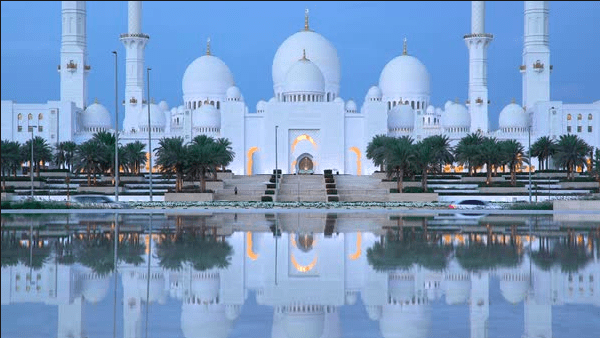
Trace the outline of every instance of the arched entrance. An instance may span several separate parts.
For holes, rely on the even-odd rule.
[[[301,155],[297,158],[296,164],[296,172],[299,174],[313,174],[314,171],[313,166],[314,164],[312,155],[305,153]]]

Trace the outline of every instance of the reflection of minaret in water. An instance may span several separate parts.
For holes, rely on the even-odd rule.
[[[489,272],[471,273],[471,282],[470,311],[470,329],[471,333],[470,338],[488,338],[489,307]]]

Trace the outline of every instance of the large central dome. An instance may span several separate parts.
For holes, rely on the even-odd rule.
[[[275,94],[281,93],[284,87],[287,73],[292,65],[296,64],[299,58],[305,50],[311,61],[318,66],[325,80],[325,89],[327,93],[331,93],[338,97],[339,92],[340,76],[340,65],[337,51],[331,43],[321,35],[308,29],[308,23],[306,23],[305,30],[295,33],[284,41],[278,49],[273,60],[272,72]]]
[[[212,97],[213,96],[224,96],[228,88],[234,85],[233,75],[227,65],[220,59],[212,55],[203,55],[192,62],[187,68],[183,77],[182,85],[184,101],[199,97],[204,99],[204,96]]]
[[[430,86],[430,76],[424,64],[415,57],[408,55],[400,55],[387,63],[381,73],[379,81],[379,86],[384,97],[400,97],[404,98],[418,96],[429,96]]]

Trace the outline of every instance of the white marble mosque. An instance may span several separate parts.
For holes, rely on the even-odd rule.
[[[364,316],[378,323],[381,337],[428,337],[435,302],[443,301],[448,305],[466,305],[469,309],[469,338],[488,338],[490,314],[490,290],[492,277],[499,280],[500,292],[506,302],[524,307],[524,331],[521,338],[552,338],[552,308],[569,304],[600,306],[600,261],[596,249],[592,260],[584,268],[572,273],[561,272],[560,266],[541,271],[525,254],[519,266],[477,272],[465,271],[454,258],[444,271],[432,271],[414,264],[410,269],[376,272],[367,261],[367,250],[381,239],[381,235],[366,231],[339,232],[327,237],[324,233],[298,234],[292,230],[275,239],[272,232],[234,232],[223,239],[234,249],[228,268],[197,271],[188,266],[177,272],[163,269],[158,264],[155,253],[157,236],[144,235],[152,251],[150,270],[145,262],[138,267],[120,262],[118,269],[123,289],[122,306],[124,338],[142,337],[146,304],[164,307],[170,297],[181,304],[181,331],[185,337],[229,337],[248,297],[255,297],[257,304],[269,306],[273,314],[271,338],[332,338],[341,336],[339,308],[356,304],[359,299],[364,307]],[[52,262],[33,272],[23,265],[2,268],[2,305],[32,302],[56,306],[58,310],[58,337],[84,337],[85,325],[81,316],[86,307],[106,299],[114,279],[112,274],[102,276],[78,264],[67,266]],[[519,235],[519,243],[537,251],[538,240]],[[444,235],[444,243],[464,244],[467,239],[460,235]],[[584,244],[591,239],[581,237]],[[488,241],[484,235],[477,240]]]
[[[491,130],[489,126],[487,68],[487,50],[494,37],[485,31],[485,1],[473,1],[471,11],[471,32],[463,37],[469,52],[469,80],[466,104],[450,100],[442,107],[431,106],[430,74],[417,55],[412,55],[405,41],[402,53],[388,62],[381,72],[378,84],[367,89],[363,104],[340,97],[341,62],[336,49],[325,37],[311,29],[307,10],[303,29],[290,35],[278,48],[272,63],[273,94],[266,100],[261,100],[251,107],[235,83],[234,76],[225,62],[211,52],[209,39],[205,55],[200,56],[189,65],[182,76],[183,102],[150,102],[149,109],[145,99],[145,49],[150,37],[142,32],[142,1],[128,1],[128,31],[119,37],[125,49],[124,123],[119,128],[120,142],[146,141],[150,131],[153,136],[152,149],[156,148],[161,137],[182,136],[186,142],[201,134],[229,139],[236,156],[229,168],[237,175],[272,173],[278,156],[283,173],[296,173],[304,169],[320,174],[325,169],[335,169],[341,173],[357,175],[373,173],[377,168],[365,157],[367,145],[375,135],[384,134],[392,136],[411,135],[416,141],[431,135],[447,135],[453,145],[469,133],[476,132],[499,139],[516,139],[526,146],[530,130],[532,142],[544,135],[557,140],[561,135],[575,134],[594,147],[600,147],[600,101],[581,104],[570,104],[550,97],[550,77],[553,67],[550,61],[549,1],[524,1],[524,39],[522,65],[512,70],[522,73],[522,97],[520,103],[508,103],[500,113],[498,130]],[[60,100],[34,104],[3,100],[1,104],[2,138],[23,143],[30,139],[30,128],[53,145],[63,141],[85,142],[97,131],[114,129],[109,110],[101,103],[88,101],[88,84],[91,67],[87,60],[86,1],[62,1],[62,42],[58,70],[60,77]],[[275,157],[275,132],[280,143]]]

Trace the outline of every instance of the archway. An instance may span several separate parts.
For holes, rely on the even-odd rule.
[[[297,159],[296,164],[296,172],[299,174],[313,174],[314,172],[314,164],[312,155],[308,154],[309,153],[305,153],[300,155]]]

